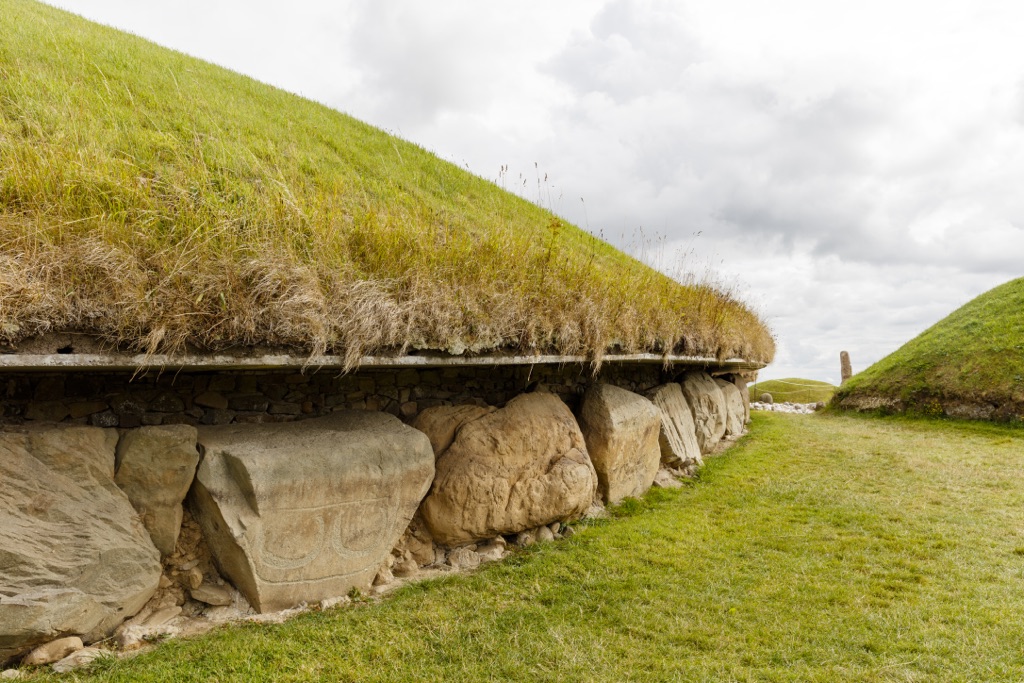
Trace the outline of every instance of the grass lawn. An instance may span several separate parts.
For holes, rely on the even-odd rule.
[[[231,627],[196,640],[171,642],[132,660],[105,663],[82,680],[141,681],[415,681],[1011,681],[1024,680],[1024,430],[990,425],[834,415],[797,416],[756,413],[752,433],[723,457],[710,460],[696,484],[675,492],[656,490],[643,501],[627,503],[614,519],[593,523],[569,541],[533,548],[475,574],[406,587],[382,603],[302,616],[284,625]]]
[[[837,389],[834,385],[821,381],[798,378],[788,378],[776,380],[767,380],[751,384],[749,388],[751,400],[759,400],[761,395],[765,393],[771,394],[775,402],[813,403],[830,401]]]

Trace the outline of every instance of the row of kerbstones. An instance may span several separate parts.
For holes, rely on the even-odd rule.
[[[703,372],[689,375],[682,384],[666,384],[651,391],[648,398],[609,384],[594,385],[584,396],[578,421],[557,396],[541,393],[522,394],[500,409],[467,406],[430,408],[419,415],[412,425],[428,435],[436,458],[436,475],[419,511],[427,530],[437,543],[450,547],[517,533],[551,524],[578,519],[597,498],[605,503],[617,503],[627,497],[641,495],[650,488],[662,466],[684,473],[701,462],[702,454],[710,453],[724,436],[741,434],[748,417],[739,387],[724,380],[716,381]]]
[[[160,560],[175,551],[186,494],[217,567],[260,613],[331,598],[371,583],[381,567],[400,559],[422,566],[436,562],[435,544],[452,548],[579,519],[596,500],[613,503],[648,490],[661,466],[682,472],[699,464],[723,436],[741,433],[747,417],[740,387],[693,372],[680,384],[662,385],[645,397],[611,385],[595,385],[585,395],[578,420],[557,395],[540,392],[521,395],[499,409],[475,406],[437,407],[421,412],[411,428],[385,413],[344,411],[299,422],[268,425],[154,426],[122,431],[76,426],[22,428],[0,434],[0,469],[6,488],[0,507],[0,663],[61,636],[78,635],[87,643],[102,638],[142,608],[162,584]]]

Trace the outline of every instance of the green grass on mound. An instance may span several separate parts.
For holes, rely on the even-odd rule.
[[[727,292],[708,284],[675,282],[544,210],[413,145],[336,111],[240,75],[29,0],[0,0],[0,335],[9,344],[53,329],[89,332],[121,345],[152,350],[266,344],[343,353],[353,362],[363,353],[417,348],[540,351],[601,355],[607,351],[661,351],[769,361],[775,351],[771,335],[756,315]]]
[[[956,402],[1008,407],[1007,416],[1016,414],[1024,420],[1024,277],[999,286],[976,298],[951,314],[893,353],[852,378],[837,392],[836,401],[843,405],[877,397],[902,404],[909,410],[926,413],[941,413],[944,407]]]
[[[751,400],[760,400],[760,396],[765,393],[771,394],[775,402],[813,403],[820,402],[828,402],[838,388],[826,382],[796,378],[787,378],[776,380],[767,380],[749,385]]]
[[[680,491],[655,490],[641,502],[627,503],[617,518],[589,525],[571,540],[535,547],[475,573],[405,587],[381,603],[305,615],[283,625],[230,627],[194,640],[172,641],[134,659],[104,664],[85,681],[611,681],[847,681],[1021,681],[1024,675],[1020,636],[1024,631],[1024,430],[997,425],[835,415],[795,416],[755,412],[751,434],[723,456],[710,459],[696,483]]]

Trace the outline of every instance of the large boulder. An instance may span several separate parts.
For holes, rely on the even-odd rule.
[[[616,503],[629,496],[640,496],[651,487],[660,465],[661,453],[659,442],[662,421],[660,412],[650,400],[627,390],[607,384],[596,384],[586,391],[581,408],[579,422],[598,477],[600,494],[606,503]]]
[[[702,454],[706,455],[712,452],[725,433],[727,409],[725,398],[718,384],[706,372],[694,372],[686,375],[681,383],[682,390],[693,417],[697,439]]]
[[[715,381],[722,392],[726,405],[726,417],[725,436],[738,436],[744,433],[746,424],[744,406],[742,396],[735,384],[724,379],[716,378]]]
[[[422,515],[434,539],[442,545],[454,546],[500,535],[511,534],[559,521],[581,517],[593,501],[597,480],[582,434],[570,410],[556,395],[545,393],[531,393],[517,396],[503,408],[460,424],[451,443],[438,459],[435,481],[421,508]],[[450,412],[451,420],[458,420],[461,416]]]
[[[365,590],[409,524],[434,474],[434,456],[426,436],[386,413],[342,411],[323,417],[289,423],[199,427],[199,441],[204,453],[189,497],[217,565],[258,611],[275,611],[346,594],[353,586]]]
[[[115,482],[126,494],[139,514],[156,547],[165,557],[174,551],[181,525],[183,511],[182,503],[191,485],[199,460],[196,428],[186,425],[167,425],[163,426],[146,426],[127,431],[121,438],[116,448],[117,464]]]
[[[41,643],[73,634],[88,643],[108,636],[122,621],[138,612],[156,591],[161,573],[159,554],[127,497],[113,482],[117,431],[83,426],[50,426],[0,432],[0,478],[3,493],[0,497],[0,664]]]
[[[684,396],[680,385],[676,383],[668,383],[652,390],[647,395],[660,412],[661,422],[659,441],[661,456],[661,464],[669,468],[681,469],[702,464],[701,452],[697,439],[692,414]]]

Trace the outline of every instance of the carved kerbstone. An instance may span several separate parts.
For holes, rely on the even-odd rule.
[[[190,498],[218,566],[259,612],[274,611],[345,594],[353,587],[365,589],[410,522],[434,475],[434,456],[428,438],[385,413],[345,411],[320,418],[290,423],[199,428],[199,440],[204,452]]]
[[[724,379],[716,378],[715,380],[723,394],[726,406],[726,413],[725,436],[737,436],[743,434],[746,422],[743,398],[741,392],[735,384]]]
[[[603,383],[591,387],[584,396],[579,421],[599,482],[598,489],[605,503],[617,503],[627,496],[640,496],[648,490],[653,483],[661,462],[661,449],[659,442],[662,424],[661,413],[650,400],[621,388]]]
[[[661,417],[661,429],[659,439],[661,454],[661,464],[668,467],[679,468],[703,464],[699,445],[697,441],[692,414],[679,384],[669,383],[658,387],[648,393],[648,397],[659,410]]]
[[[423,412],[415,424],[429,432],[431,441],[439,447],[435,482],[421,509],[424,519],[434,539],[444,545],[453,546],[502,535],[514,534],[558,521],[577,519],[588,509],[594,498],[598,481],[581,432],[569,408],[554,394],[532,393],[518,396],[501,409],[494,411],[473,407],[436,407]]]
[[[702,454],[707,455],[712,452],[726,432],[727,405],[725,397],[717,383],[706,372],[693,372],[687,374],[681,383],[682,390],[693,415],[697,438]]]

